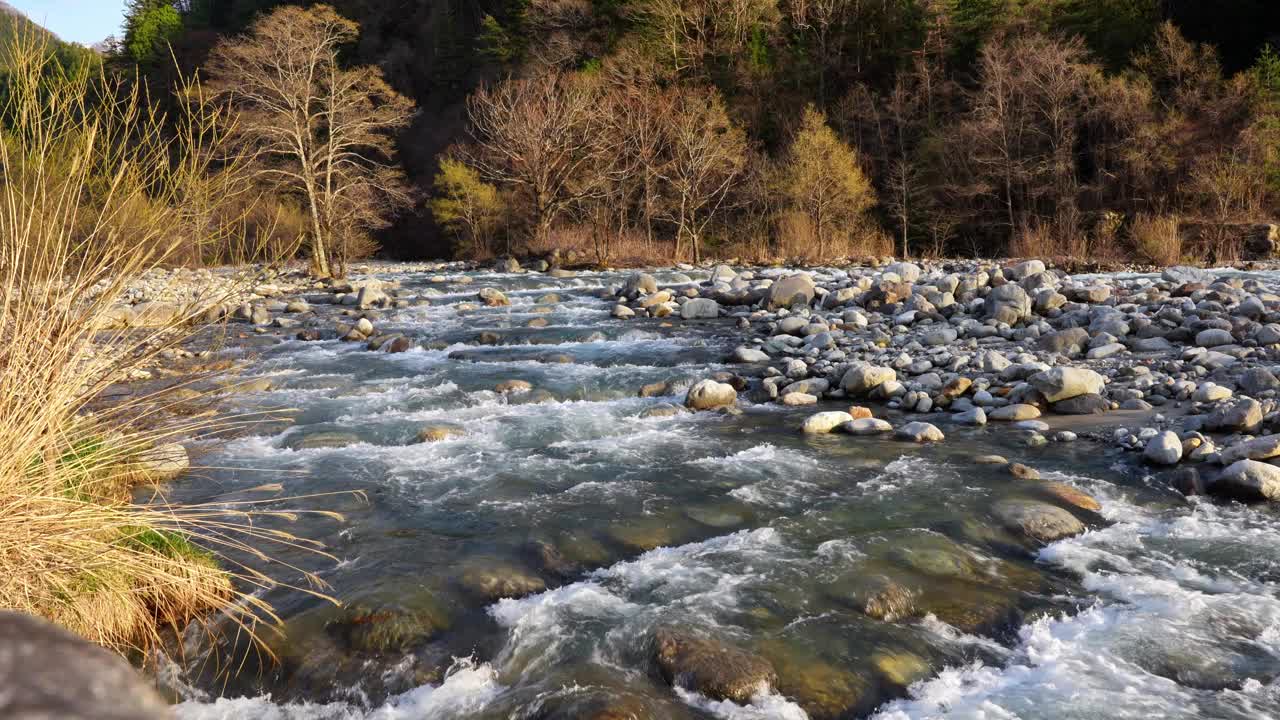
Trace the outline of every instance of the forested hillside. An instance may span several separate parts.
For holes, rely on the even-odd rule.
[[[1280,10],[1268,0],[688,0],[335,0],[329,4],[361,26],[350,62],[377,64],[393,88],[416,102],[419,114],[399,138],[400,158],[422,201],[379,238],[393,255],[486,253],[556,244],[602,249],[672,243],[682,256],[698,250],[801,254],[821,245],[852,252],[893,247],[913,253],[1107,253],[1228,255],[1238,251],[1239,227],[1273,217],[1280,183],[1280,62],[1267,44],[1280,42]],[[267,0],[133,0],[121,53],[164,81],[169,41],[186,68],[198,68],[219,39],[244,32],[256,16],[280,3]],[[497,142],[516,142],[521,131],[573,143],[560,159],[575,168],[550,187],[535,187]],[[685,147],[695,135],[731,141],[717,164],[703,168],[723,181],[672,164],[683,149],[674,124],[683,118]],[[578,126],[516,128],[511,123],[576,105],[585,107]],[[819,179],[832,174],[824,164],[851,159],[841,190],[813,184],[804,198],[802,167]],[[834,193],[856,210],[828,216],[813,194]],[[455,213],[478,195],[493,198],[478,220]],[[855,198],[859,180],[849,172],[866,176],[869,198]],[[1167,249],[1172,227],[1189,247]],[[652,145],[645,145],[646,115],[656,125]],[[437,177],[445,151],[453,162]],[[803,138],[811,158],[796,154]]]
[[[98,55],[93,51],[72,43],[63,42],[46,29],[31,20],[15,8],[5,2],[0,2],[0,46],[5,44],[16,38],[47,43],[62,67],[69,67],[77,63],[96,61]],[[0,73],[7,72],[10,59],[0,55]]]

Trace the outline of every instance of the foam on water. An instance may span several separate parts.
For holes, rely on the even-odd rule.
[[[948,668],[935,678],[913,685],[910,699],[893,702],[878,713],[879,720],[918,718],[1128,718],[1265,717],[1280,714],[1280,697],[1274,680],[1280,675],[1280,603],[1275,586],[1251,580],[1220,562],[1220,549],[1209,546],[1243,534],[1253,551],[1280,557],[1280,522],[1257,509],[1196,503],[1164,509],[1139,506],[1108,484],[1075,477],[1102,496],[1104,512],[1114,525],[1048,546],[1040,554],[1041,561],[1078,574],[1098,600],[1078,614],[1040,618],[1019,630],[1019,641],[1006,665],[999,667],[980,664]],[[1208,548],[1216,557],[1212,565],[1199,557]]]
[[[347,703],[295,703],[277,704],[266,698],[219,699],[211,703],[190,701],[179,704],[173,710],[176,720],[419,720],[423,718],[463,718],[480,711],[506,689],[498,683],[496,671],[489,665],[464,659],[456,662],[443,683],[436,685],[425,685],[390,699],[380,707],[369,709]]]
[[[751,703],[747,705],[738,704],[728,700],[716,701],[696,693],[678,687],[674,690],[684,702],[693,707],[698,708],[724,720],[808,720],[808,716],[801,707],[779,695],[771,693],[759,693],[753,697]]]

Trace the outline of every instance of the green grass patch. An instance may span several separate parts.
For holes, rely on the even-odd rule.
[[[122,530],[120,542],[124,546],[140,552],[152,552],[165,557],[188,561],[213,567],[217,566],[216,558],[211,552],[191,542],[184,534],[174,531],[141,527],[127,527]]]

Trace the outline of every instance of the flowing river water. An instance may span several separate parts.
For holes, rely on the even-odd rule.
[[[636,390],[657,381],[695,381],[717,370],[742,337],[732,321],[615,320],[595,291],[625,275],[473,274],[456,271],[443,283],[425,274],[397,273],[405,295],[424,295],[431,303],[385,313],[378,329],[404,332],[422,346],[401,354],[370,353],[359,343],[284,341],[253,346],[252,372],[273,379],[273,390],[237,396],[241,409],[290,408],[293,421],[218,446],[200,462],[213,468],[174,487],[176,500],[227,502],[260,498],[259,486],[278,482],[281,497],[356,490],[364,493],[278,503],[340,510],[346,522],[305,515],[287,529],[325,542],[338,562],[283,548],[271,554],[320,574],[346,609],[284,587],[264,594],[286,621],[287,637],[270,641],[279,663],[260,661],[233,637],[211,649],[193,635],[182,661],[162,674],[179,698],[179,719],[333,720],[435,718],[1122,718],[1280,718],[1280,512],[1183,498],[1120,451],[1086,441],[1029,448],[1008,429],[944,427],[948,440],[933,447],[841,435],[805,437],[796,428],[814,409],[743,403],[743,412],[642,416],[647,408],[681,401],[682,392],[642,399]],[[765,657],[778,672],[777,691],[757,694],[749,704],[719,701],[667,685],[653,660],[653,637],[659,627],[710,639]],[[989,510],[1001,498],[1069,496],[1063,485],[1083,490],[1103,503],[1085,535],[1031,549],[1002,531]],[[864,611],[868,582],[885,579],[914,593],[914,611],[875,617]],[[1032,466],[1052,485],[1018,480],[973,458],[993,452]],[[458,310],[486,285],[505,290],[512,306]],[[445,423],[465,431],[437,442],[416,442],[421,428]],[[533,392],[502,396],[494,386],[511,378],[530,382]],[[216,657],[246,661],[231,675]]]

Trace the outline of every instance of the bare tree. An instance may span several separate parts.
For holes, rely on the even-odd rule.
[[[662,168],[661,177],[669,189],[670,198],[664,207],[664,216],[676,226],[676,255],[684,241],[688,241],[695,262],[701,262],[701,245],[707,228],[725,203],[734,182],[745,170],[748,147],[744,132],[729,119],[719,93],[713,89],[691,89],[675,92],[669,126],[669,158]]]
[[[412,203],[412,195],[395,160],[394,135],[408,124],[414,111],[412,103],[390,88],[376,67],[342,68],[338,50],[358,38],[358,26],[325,4],[306,9],[285,5],[255,22],[247,35],[222,42],[214,51],[207,68],[215,98],[228,101],[239,114],[238,135],[243,150],[259,161],[258,177],[283,192],[300,195],[310,215],[313,271],[322,276],[343,273],[349,252],[365,241],[366,232],[386,225],[392,213]]]
[[[571,75],[551,71],[532,78],[508,80],[476,91],[467,102],[474,146],[470,150],[469,161],[487,181],[512,188],[526,208],[535,238],[545,244],[556,220],[573,207],[604,193],[604,177],[591,170],[602,166],[600,158],[614,149],[603,131],[604,119],[599,107],[599,89]]]

